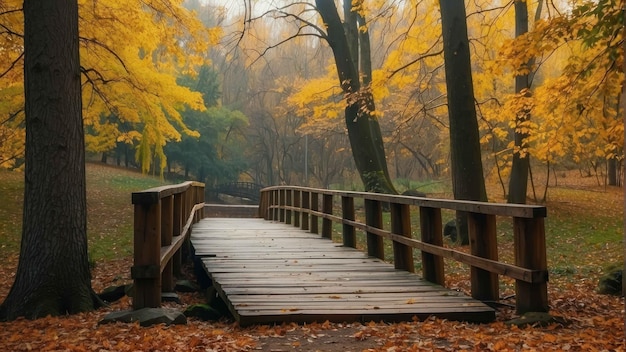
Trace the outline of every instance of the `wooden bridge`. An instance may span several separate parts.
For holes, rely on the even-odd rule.
[[[248,199],[258,203],[260,198],[261,193],[261,189],[264,188],[263,186],[255,183],[247,182],[230,182],[218,185],[209,191],[215,195],[222,194],[228,195],[234,197]]]
[[[546,252],[543,220],[546,215],[545,207],[458,201],[282,186],[266,188],[261,193],[260,218],[235,219],[221,218],[203,218],[202,184],[190,183],[134,193],[135,215],[135,263],[132,271],[136,286],[133,308],[152,307],[160,305],[160,293],[172,290],[171,282],[181,259],[180,250],[189,238],[214,285],[240,324],[326,321],[409,320],[416,316],[422,318],[432,315],[448,319],[483,322],[495,319],[495,311],[484,303],[499,301],[499,275],[511,277],[516,281],[516,304],[518,313],[548,310]],[[470,255],[443,245],[441,209],[467,212],[469,216]],[[470,265],[471,297],[444,288],[444,257]],[[513,220],[515,264],[499,262],[496,232],[496,216]],[[419,240],[411,238],[412,215],[419,218]],[[422,278],[415,274],[414,249],[419,250]],[[358,232],[362,233],[368,253],[356,250]],[[333,228],[341,233],[342,243],[331,242]],[[390,241],[394,253],[385,257],[384,241]],[[383,222],[383,208],[390,210],[389,224]],[[340,207],[340,212],[333,212],[333,207]]]

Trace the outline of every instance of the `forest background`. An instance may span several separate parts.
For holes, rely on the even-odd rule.
[[[81,58],[86,147],[92,158],[174,178],[193,178],[213,185],[238,180],[267,185],[280,183],[362,190],[354,164],[342,114],[344,102],[330,48],[321,41],[314,27],[322,24],[311,4],[283,2],[246,3],[230,7],[192,0],[181,3],[176,1],[138,2],[133,7],[104,2],[81,2]],[[549,177],[558,177],[558,171],[574,169],[597,179],[599,184],[620,184],[624,129],[619,106],[622,81],[620,32],[614,30],[620,2],[602,0],[595,6],[572,2],[528,2],[531,32],[516,39],[513,2],[474,1],[466,3],[474,89],[486,180],[499,184],[502,190],[488,195],[492,199],[502,199],[507,194],[509,174],[514,151],[531,157],[530,194],[534,201],[545,201]],[[368,21],[360,27],[371,37],[372,82],[370,88],[376,103],[390,171],[399,191],[419,187],[417,180],[431,184],[450,183],[450,153],[440,19],[437,1],[403,2],[361,2],[357,8]],[[19,1],[4,1],[0,12],[3,25],[0,70],[0,167],[22,169],[24,140],[23,83]],[[530,74],[530,89],[515,93],[515,75]],[[523,146],[515,146],[513,131],[526,134]],[[519,126],[515,121],[521,110],[533,117]]]

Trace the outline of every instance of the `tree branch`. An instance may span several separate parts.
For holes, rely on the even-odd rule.
[[[22,52],[11,64],[8,69],[1,73],[0,74],[0,78],[2,78],[10,72],[23,57],[24,56],[24,52]]]
[[[112,49],[107,46],[104,44],[99,42],[95,39],[82,37],[79,37],[79,40],[86,43],[91,43],[102,48],[116,58],[116,59],[122,66],[127,73],[130,73],[121,57]]]
[[[398,68],[392,71],[391,72],[389,76],[386,78],[391,78],[398,73],[403,70],[417,63],[418,62],[427,58],[441,55],[443,53],[443,49],[439,50],[439,51],[422,55],[417,58]],[[438,39],[429,50],[433,48],[435,45],[439,43]]]

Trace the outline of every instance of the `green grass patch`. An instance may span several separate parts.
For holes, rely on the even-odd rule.
[[[133,255],[133,207],[131,203],[131,193],[137,191],[165,184],[162,180],[136,172],[130,170],[97,164],[88,163],[86,167],[87,189],[87,206],[88,210],[87,229],[90,259],[95,262]],[[0,170],[0,193],[4,198],[0,205],[0,255],[5,256],[18,254],[20,245],[22,222],[23,192],[24,192],[23,173],[12,171]]]

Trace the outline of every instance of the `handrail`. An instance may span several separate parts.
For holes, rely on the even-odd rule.
[[[134,264],[130,271],[134,282],[133,310],[148,307],[159,307],[161,303],[161,292],[170,292],[174,290],[174,274],[180,274],[183,257],[182,252],[188,250],[189,237],[191,232],[191,226],[204,217],[204,183],[189,181],[177,185],[163,186],[132,193],[132,204],[134,204]]]
[[[504,204],[457,200],[436,199],[362,192],[340,191],[290,186],[273,186],[261,190],[259,215],[267,220],[281,221],[318,234],[318,219],[322,220],[322,237],[332,238],[332,222],[342,224],[343,245],[356,247],[356,229],[366,233],[368,255],[384,259],[383,238],[393,242],[394,266],[398,269],[414,272],[413,248],[421,251],[422,270],[424,279],[444,286],[444,257],[470,265],[471,297],[485,301],[497,301],[499,297],[498,274],[516,279],[516,307],[519,314],[531,311],[548,311],[547,283],[548,279],[544,219],[547,215],[547,207],[532,205]],[[443,246],[441,209],[467,212],[469,222],[470,254]],[[513,218],[515,264],[499,263],[496,230],[496,216]],[[421,239],[411,239],[411,210],[412,206],[418,208]],[[354,199],[364,199],[365,222],[355,220]],[[382,220],[383,208],[388,208],[391,213],[391,230],[384,230]],[[341,198],[341,215],[333,213],[333,197]]]

